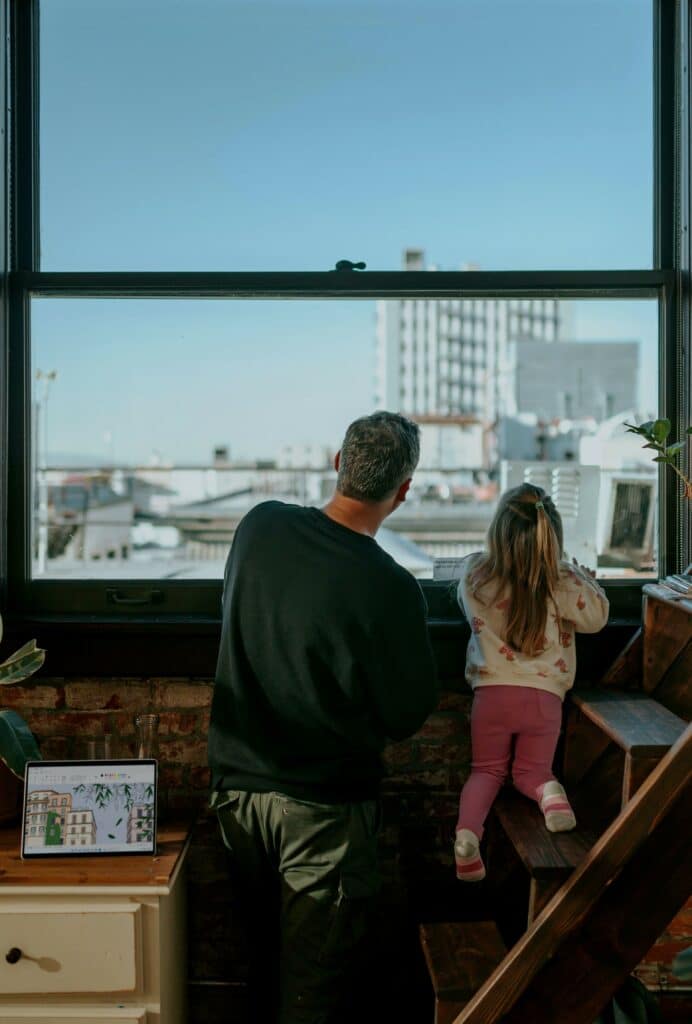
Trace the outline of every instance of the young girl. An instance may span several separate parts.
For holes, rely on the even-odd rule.
[[[576,821],[564,790],[552,774],[552,763],[560,730],[564,695],[573,683],[576,669],[574,632],[597,632],[608,622],[608,600],[587,569],[562,561],[563,537],[561,518],[550,497],[540,487],[524,484],[503,494],[488,532],[488,551],[464,558],[457,596],[472,631],[466,658],[466,678],[474,692],[471,720],[472,772],[461,793],[454,851],[458,879],[474,882],[485,877],[485,868],[478,849],[485,819],[507,775],[515,736],[512,778],[517,790],[538,802],[550,832],[574,829]]]

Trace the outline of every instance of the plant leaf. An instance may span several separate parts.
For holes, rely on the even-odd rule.
[[[657,456],[659,457],[655,457],[652,461],[659,463],[664,463],[669,464],[671,463],[671,459],[669,457],[665,456]]]
[[[692,426],[688,426],[686,430],[686,432],[688,435],[692,434]]]
[[[26,762],[32,760],[42,760],[36,741],[26,722],[16,712],[9,710],[0,711],[0,759],[5,763],[12,773],[20,779],[24,778],[25,766]]]
[[[655,421],[647,421],[639,426],[639,430],[645,434],[651,434],[652,430]]]
[[[0,664],[0,685],[12,685],[24,681],[33,675],[43,665],[45,658],[45,652],[41,650],[36,650],[19,658],[14,657],[6,662]]]
[[[8,664],[31,653],[36,650],[36,639],[29,641],[20,648],[2,664]]]
[[[659,419],[654,422],[652,429],[652,433],[654,437],[659,443],[663,443],[665,441],[671,430],[671,422],[667,419]]]
[[[0,684],[10,685],[20,682],[34,674],[44,664],[45,652],[41,649],[37,648],[35,640],[31,640],[0,664]]]
[[[667,455],[674,455],[676,454],[686,447],[687,441],[683,441],[677,442],[667,447],[666,452]]]

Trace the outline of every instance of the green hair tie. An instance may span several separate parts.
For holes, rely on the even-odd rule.
[[[545,510],[543,502],[539,500],[535,504],[536,511],[537,510]]]

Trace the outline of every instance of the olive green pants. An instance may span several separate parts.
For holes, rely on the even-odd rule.
[[[299,801],[281,794],[222,791],[212,795],[224,842],[233,854],[236,877],[245,902],[251,947],[251,985],[255,1006],[254,1023],[267,1024],[331,1024],[341,1020],[357,978],[379,882],[377,862],[377,835],[379,824],[378,801],[324,804]]]

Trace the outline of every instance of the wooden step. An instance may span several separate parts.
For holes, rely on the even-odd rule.
[[[469,1000],[502,960],[505,954],[505,947],[497,927],[493,921],[467,921],[469,922],[433,923],[420,924],[421,943],[435,994],[435,1024],[451,1024]]]
[[[651,757],[662,756],[684,732],[686,725],[684,721],[657,701],[639,694],[608,689],[595,689],[586,691],[573,691],[570,697],[572,704],[626,753],[636,757]]]
[[[604,829],[627,804],[661,759],[684,731],[686,723],[658,701],[642,694],[608,689],[594,689],[586,691],[576,691],[570,695],[571,707],[567,725],[564,761],[565,779],[578,791],[577,812],[583,814],[598,809],[597,804],[608,811],[601,820],[596,814],[588,818],[590,826]]]
[[[579,827],[569,832],[553,833],[547,830],[542,813],[536,803],[513,791],[504,791],[496,800],[493,810],[498,821],[521,861],[530,878],[528,917],[527,923],[530,924],[583,859],[596,841],[596,835],[586,828]]]

